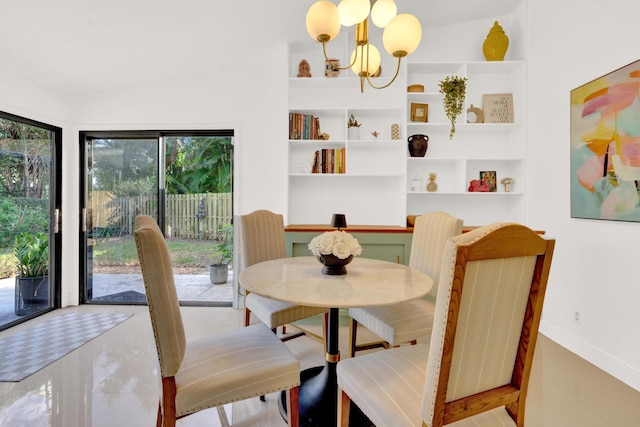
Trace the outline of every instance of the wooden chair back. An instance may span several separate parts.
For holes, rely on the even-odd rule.
[[[483,227],[450,239],[445,248],[433,329],[430,344],[422,412],[423,425],[439,427],[504,405],[517,426],[523,426],[526,396],[548,277],[555,243],[554,239],[546,239],[523,225],[502,223]]]

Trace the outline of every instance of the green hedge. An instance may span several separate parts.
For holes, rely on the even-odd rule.
[[[0,202],[0,248],[13,248],[15,237],[23,232],[47,232],[49,221],[49,199],[3,198]]]

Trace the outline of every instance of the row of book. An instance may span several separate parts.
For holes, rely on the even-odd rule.
[[[291,112],[289,114],[289,139],[315,140],[320,139],[320,134],[321,136],[319,117],[308,114],[304,114]]]
[[[346,156],[345,147],[340,148],[325,148],[315,151],[312,169],[312,173],[329,173],[342,174],[346,173]]]

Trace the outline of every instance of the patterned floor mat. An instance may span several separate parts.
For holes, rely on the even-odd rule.
[[[118,313],[66,313],[0,339],[0,381],[7,382],[18,382],[29,376],[76,349],[132,316],[132,314]]]

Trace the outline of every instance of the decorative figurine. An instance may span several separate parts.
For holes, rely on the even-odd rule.
[[[311,73],[310,72],[310,66],[306,59],[302,59],[299,65],[299,71],[297,77],[312,77]]]
[[[468,190],[470,192],[490,192],[490,186],[482,180],[477,179],[479,180],[471,180],[470,183]]]
[[[512,178],[507,177],[502,180],[501,181],[505,188],[504,191],[507,192],[511,192],[511,185],[515,183],[515,180]]]
[[[429,178],[428,176],[429,181],[426,187],[427,191],[431,192],[435,192],[438,190],[438,186],[436,182],[435,181],[437,177],[437,173],[429,173]]]
[[[379,132],[375,131],[371,132],[371,134],[375,137],[373,138],[377,138],[380,135]]]

